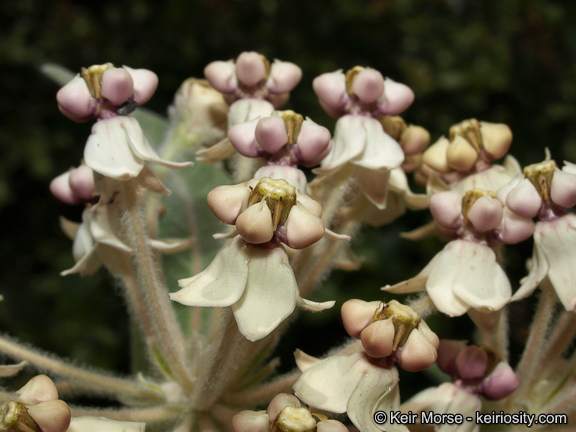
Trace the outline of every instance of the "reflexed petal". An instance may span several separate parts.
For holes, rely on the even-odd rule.
[[[317,168],[314,172],[325,172],[338,167],[359,157],[364,153],[367,140],[367,132],[363,124],[364,117],[347,115],[341,118],[337,121],[333,138],[333,147],[331,153],[324,160],[321,165],[321,168]]]
[[[269,334],[292,313],[296,305],[296,299],[298,295],[298,286],[287,255],[282,246],[272,249],[265,249],[247,246],[246,254],[250,261],[248,277],[244,294],[232,307],[240,331],[248,340],[255,341],[261,339]]]
[[[259,118],[269,116],[274,110],[274,106],[268,101],[256,99],[241,99],[234,102],[230,107],[228,115],[228,123],[229,127]]]
[[[190,278],[179,280],[179,285],[184,288],[176,292],[170,294],[170,299],[189,306],[197,306],[220,307],[229,306],[238,301],[244,291],[248,277],[248,258],[244,241],[238,236],[230,245],[220,250],[209,266],[201,273]]]
[[[377,170],[385,168],[397,168],[404,162],[404,154],[400,146],[392,137],[385,133],[381,123],[374,118],[363,118],[363,126],[366,131],[366,146],[361,158],[353,161],[354,164],[370,169]]]
[[[540,241],[535,240],[532,259],[530,269],[528,275],[520,281],[521,285],[511,298],[512,301],[517,301],[525,298],[533,292],[547,275],[550,267],[546,253],[540,245]],[[536,224],[534,239],[541,237],[540,231],[542,228],[541,222]]]
[[[382,288],[382,290],[399,294],[403,294],[415,292],[422,291],[426,290],[427,281],[429,277],[440,258],[443,251],[436,255],[420,273],[416,276],[408,280],[399,283],[392,286],[386,286]]]
[[[314,312],[318,312],[324,310],[332,308],[335,304],[335,301],[316,302],[302,298],[302,297],[298,296],[296,300],[299,307],[306,310]]]
[[[122,117],[114,117],[108,119],[100,120],[95,123],[92,128],[92,133],[88,139],[84,151],[84,156],[85,164],[95,171],[107,177],[126,180],[130,178],[137,177],[144,165],[144,161],[131,150],[127,133],[123,126],[124,124]]]
[[[576,215],[571,212],[553,221],[541,221],[536,224],[536,231],[534,236],[535,242],[535,247],[541,249],[550,267],[548,273],[548,277],[566,310],[573,312],[576,306]]]
[[[294,353],[296,363],[298,368],[303,372],[315,365],[321,362],[322,360],[309,355],[298,349],[296,349]]]
[[[496,260],[496,255],[489,247],[475,243],[458,240],[449,243],[440,254],[441,255],[427,282],[427,291],[435,305],[440,311],[452,316],[459,316],[466,312],[469,307],[482,310],[499,310],[510,300],[511,290],[508,278]]]
[[[362,378],[358,383],[351,396],[347,406],[347,410],[348,416],[354,425],[364,432],[379,432],[383,430],[390,432],[409,432],[408,427],[396,423],[392,424],[388,422],[383,425],[377,425],[374,421],[373,417],[375,412],[382,411],[389,413],[400,410],[400,395],[398,383],[399,382],[398,371],[394,366],[387,368],[378,366],[368,363],[366,370]]]
[[[388,190],[388,183],[390,175],[390,170],[372,170],[357,166],[354,171],[354,176],[358,184],[368,199],[380,210],[386,209]]]
[[[120,224],[120,218],[118,213],[112,210],[119,210],[111,205],[96,204],[85,212],[84,224],[87,224],[94,242],[104,244],[123,251],[131,253],[133,250],[115,235],[121,231]]]
[[[362,350],[349,355],[336,355],[323,360],[305,371],[293,387],[296,396],[305,403],[316,408],[336,413],[342,413],[346,412],[349,400],[368,368],[373,367]]]
[[[70,425],[67,432],[100,432],[104,431],[109,432],[144,432],[145,428],[145,423],[139,422],[128,422],[111,420],[104,417],[81,416],[72,418]]]
[[[166,167],[176,169],[191,166],[193,162],[174,162],[161,159],[148,141],[138,122],[135,118],[127,116],[122,116],[115,119],[121,118],[120,124],[126,131],[130,147],[137,156],[143,159]]]

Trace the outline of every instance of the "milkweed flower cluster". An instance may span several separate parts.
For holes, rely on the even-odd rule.
[[[5,392],[0,431],[89,432],[100,430],[142,432],[146,421],[159,431],[231,431],[405,432],[421,426],[389,420],[377,425],[375,412],[422,411],[471,415],[494,409],[543,411],[576,416],[573,400],[576,287],[576,217],[570,210],[576,203],[576,166],[566,161],[561,170],[551,158],[523,169],[509,152],[513,133],[507,125],[469,119],[453,125],[446,136],[434,140],[426,128],[408,123],[409,109],[415,96],[410,88],[367,66],[327,73],[313,80],[313,89],[322,108],[337,120],[333,132],[291,108],[282,110],[303,74],[293,62],[270,61],[257,52],[242,52],[235,60],[211,62],[204,70],[205,80],[190,78],[180,86],[166,121],[140,107],[152,97],[159,79],[152,71],[103,64],[85,68],[57,93],[58,109],[74,122],[94,121],[80,164],[55,178],[49,190],[64,204],[83,206],[81,221],[60,220],[63,231],[73,240],[72,253],[75,264],[61,274],[91,275],[104,266],[114,277],[132,316],[139,373],[123,378],[59,361],[0,335],[0,351],[23,362],[0,367],[0,376],[11,376],[28,364],[62,379],[55,384],[46,376],[35,377],[15,395]],[[275,347],[292,349],[282,336],[296,316],[296,307],[317,313],[333,307],[336,301],[321,301],[323,282],[331,269],[355,270],[362,265],[342,240],[351,240],[363,224],[386,226],[409,210],[430,209],[432,222],[405,235],[412,240],[438,234],[448,242],[414,278],[382,288],[391,294],[419,294],[400,300],[379,301],[349,300],[342,304],[341,319],[350,341],[320,358],[296,349],[294,370],[274,377],[279,362],[273,355]],[[508,352],[508,303],[528,297],[538,287],[542,288],[523,354],[513,370]],[[421,372],[435,363],[452,379],[402,401],[400,374]],[[467,315],[477,327],[473,346],[463,341],[439,340],[434,323]],[[519,284],[507,277],[504,257],[506,250],[533,237],[534,253]],[[58,395],[111,397],[115,406],[96,409],[69,407]],[[196,153],[198,162],[189,170],[166,170],[193,166],[184,161]],[[461,429],[477,432],[480,426],[468,421]],[[441,332],[452,331],[452,325],[443,325]],[[158,252],[182,252],[159,257]],[[442,432],[450,425],[434,425]]]

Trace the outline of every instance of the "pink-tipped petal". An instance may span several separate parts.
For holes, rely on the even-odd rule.
[[[551,198],[553,202],[565,208],[573,207],[576,203],[576,175],[572,174],[556,169],[552,180],[551,189]]]
[[[212,87],[221,92],[226,94],[233,93],[236,91],[238,85],[235,73],[236,69],[234,62],[230,61],[216,61],[207,65],[204,70],[205,78],[208,80]]]
[[[542,200],[539,194],[531,182],[527,178],[523,178],[516,187],[509,192],[506,198],[506,206],[515,213],[526,218],[532,218],[537,216],[542,205]]]
[[[78,75],[58,91],[56,97],[60,111],[66,116],[74,121],[81,122],[85,121],[93,115],[95,111],[95,102],[92,98],[85,80],[79,75]]]
[[[306,163],[315,162],[314,166],[321,161],[317,160],[328,151],[331,147],[331,136],[329,131],[324,127],[317,124],[308,119],[303,122],[296,144],[299,152],[299,157],[305,167]]]
[[[356,299],[352,299],[347,301],[342,305],[341,314],[343,324],[346,331],[350,336],[360,340],[362,331],[373,322],[373,316],[376,310],[378,309],[381,302],[377,301],[368,302]]]
[[[259,146],[270,154],[274,154],[279,151],[282,147],[288,143],[288,137],[283,119],[277,116],[270,116],[259,120],[255,129],[255,138]]]
[[[58,393],[54,383],[47,375],[37,375],[29,380],[20,390],[16,391],[21,401],[29,405],[37,405],[38,403],[58,399]]]
[[[296,65],[294,63],[275,60],[272,65],[270,71],[270,75],[267,81],[266,86],[269,92],[276,94],[289,93],[299,83],[302,77],[302,70]]]
[[[500,225],[503,217],[503,206],[498,200],[488,195],[479,198],[472,206],[468,214],[468,219],[477,231],[482,233],[493,230]]]
[[[362,331],[360,336],[364,349],[369,356],[375,358],[382,358],[390,356],[393,353],[395,332],[393,320],[389,319],[374,322],[369,325]]]
[[[488,364],[488,356],[486,351],[476,346],[468,346],[457,355],[455,362],[459,377],[465,380],[483,378],[487,370]]]
[[[37,405],[31,406],[29,407],[28,412],[38,425],[43,432],[66,432],[71,420],[71,414],[70,409],[64,401],[60,400],[52,400],[50,401],[42,402]]]
[[[233,432],[269,432],[269,418],[265,411],[258,411],[258,412],[246,410],[245,411],[241,411],[232,418],[231,424]]]
[[[384,79],[382,75],[379,71],[373,69],[367,68],[358,73],[352,85],[352,92],[363,104],[369,104],[377,100],[383,95],[384,89]]]
[[[117,106],[121,105],[129,99],[131,99],[134,93],[134,82],[132,77],[128,71],[122,68],[109,68],[104,73],[102,79],[102,89],[101,91],[102,97],[108,100],[113,104]]]
[[[93,198],[95,193],[94,172],[86,165],[82,164],[77,168],[70,171],[69,184],[72,191],[79,199],[87,201]]]
[[[461,223],[462,213],[462,204],[461,206],[462,198],[458,193],[450,191],[445,191],[443,192],[435,193],[430,198],[430,210],[435,221],[442,227],[450,229],[454,228]]]
[[[154,94],[158,86],[158,76],[153,72],[146,69],[135,69],[125,66],[122,67],[132,76],[134,87],[133,86],[134,97],[134,101],[139,105],[146,103]]]
[[[412,372],[416,372],[427,368],[433,364],[437,358],[437,349],[419,329],[413,329],[405,344],[396,351],[396,360],[403,369]]]
[[[250,121],[233,125],[228,131],[228,138],[236,150],[243,156],[252,158],[259,157],[261,153],[261,149],[258,145],[255,134],[256,127],[260,119],[255,119]]]
[[[336,71],[338,72],[327,73],[320,75],[313,80],[313,88],[321,103],[324,109],[328,108],[335,109],[340,108],[341,105],[346,94],[346,83],[345,74],[341,71]]]
[[[516,244],[528,239],[533,235],[535,228],[535,223],[532,219],[520,217],[507,208],[505,207],[501,225],[497,228],[499,240],[506,244]]]
[[[253,87],[266,77],[266,66],[260,54],[253,52],[244,52],[236,59],[236,76],[239,82],[249,87]]]
[[[385,78],[384,85],[384,95],[379,99],[378,104],[379,110],[382,114],[393,115],[398,114],[404,111],[413,103],[415,95],[412,90],[407,85],[393,81],[389,78]]]

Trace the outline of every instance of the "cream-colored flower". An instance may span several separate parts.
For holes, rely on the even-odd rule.
[[[240,331],[247,339],[254,341],[264,338],[269,334],[294,311],[296,305],[308,310],[317,311],[330,308],[334,305],[334,301],[318,303],[307,300],[300,297],[297,283],[286,253],[282,245],[271,248],[265,248],[248,244],[238,235],[230,245],[222,249],[204,271],[190,278],[180,280],[179,284],[182,289],[169,295],[172,300],[188,306],[221,307],[231,306]]]

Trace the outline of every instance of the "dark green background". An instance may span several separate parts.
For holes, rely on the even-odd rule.
[[[268,56],[298,63],[305,75],[293,94],[289,107],[331,128],[334,122],[321,112],[311,87],[312,78],[322,73],[359,65],[373,67],[415,89],[416,102],[404,115],[408,121],[429,128],[434,141],[452,124],[470,117],[509,124],[515,136],[511,151],[524,164],[543,160],[545,145],[551,149],[554,158],[576,160],[576,25],[576,3],[569,1],[488,0],[480,1],[370,0],[257,0],[168,0],[161,3],[155,0],[73,1],[20,0],[0,3],[0,292],[6,298],[0,305],[0,329],[41,347],[95,366],[125,370],[129,367],[127,324],[123,302],[116,294],[118,290],[104,272],[89,278],[58,276],[59,271],[72,266],[71,243],[59,230],[58,215],[79,219],[80,210],[61,205],[48,193],[49,180],[79,162],[90,126],[69,121],[59,114],[54,97],[58,87],[39,73],[39,65],[52,61],[73,70],[93,64],[108,62],[152,69],[160,78],[159,90],[147,107],[164,114],[180,82],[191,76],[201,76],[204,66],[211,61],[232,59],[245,50],[256,50]],[[413,276],[441,246],[435,240],[413,244],[398,238],[398,231],[415,228],[420,221],[410,217],[391,228],[370,229],[356,241],[355,247],[366,260],[362,272],[352,274],[337,273],[313,299],[356,297],[372,300],[381,297],[377,287]],[[297,334],[282,346],[287,354],[298,346],[314,354],[320,354],[329,342],[344,338],[336,312],[310,316],[301,315],[306,325],[318,320],[324,327],[305,331],[315,337],[305,340]],[[464,336],[444,327],[442,336]],[[511,257],[511,264],[521,268],[522,259]]]

